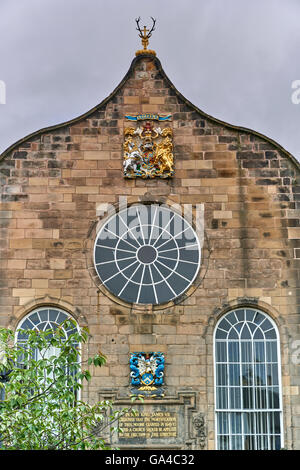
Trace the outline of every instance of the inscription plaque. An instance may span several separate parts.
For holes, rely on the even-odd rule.
[[[118,396],[118,390],[112,389],[102,389],[99,393],[99,400],[112,400],[114,409],[121,411],[123,407],[132,407],[135,411],[135,416],[130,413],[120,416],[118,420],[118,426],[122,432],[113,432],[108,424],[106,434],[102,436],[109,445],[122,449],[201,449],[205,447],[206,441],[204,418],[199,412],[196,405],[197,399],[197,395],[195,391],[188,391],[182,390],[175,396],[170,396],[159,398],[146,398],[142,402],[138,400],[132,403],[130,398]],[[107,419],[109,424],[110,411],[108,412]]]
[[[144,438],[148,439],[159,438],[177,438],[177,416],[175,412],[167,412],[165,411],[161,412],[139,412],[136,416],[128,415],[123,416],[119,421],[119,425],[123,432],[119,434],[119,439],[138,438]]]

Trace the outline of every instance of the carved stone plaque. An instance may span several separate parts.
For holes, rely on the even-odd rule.
[[[199,412],[196,406],[196,392],[189,391],[185,392],[179,392],[176,397],[152,398],[145,398],[143,402],[138,400],[133,403],[127,398],[118,397],[117,391],[101,391],[99,394],[99,400],[112,400],[114,410],[122,410],[123,408],[132,406],[136,413],[136,417],[131,414],[126,414],[121,417],[118,424],[122,432],[117,433],[108,431],[104,437],[111,446],[125,449],[204,449],[206,442],[206,438],[204,420],[204,415],[201,424],[201,434],[197,425],[199,421]]]

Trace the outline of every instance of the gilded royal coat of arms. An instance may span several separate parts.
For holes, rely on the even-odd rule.
[[[129,116],[125,117],[132,121],[141,121],[141,124],[136,127],[126,127],[124,130],[124,142],[123,146],[124,152],[124,161],[123,165],[124,171],[124,176],[128,178],[134,178],[138,177],[145,178],[152,178],[156,177],[167,178],[174,176],[173,145],[173,130],[169,127],[162,128],[153,124],[150,120],[165,121],[170,119],[170,115],[164,117],[156,115],[147,115]]]

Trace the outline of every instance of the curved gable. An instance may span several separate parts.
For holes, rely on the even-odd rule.
[[[285,156],[291,160],[298,169],[300,169],[300,164],[295,157],[286,150],[278,143],[272,139],[254,130],[230,124],[220,120],[206,113],[193,104],[182,95],[175,87],[169,79],[163,69],[160,60],[152,55],[146,54],[140,54],[133,60],[129,69],[124,78],[111,94],[100,103],[85,113],[68,121],[55,125],[40,129],[19,140],[7,148],[0,156],[0,161],[5,158],[8,154],[24,144],[44,134],[75,125],[83,120],[87,119],[92,116],[95,112],[100,111],[114,98],[123,87],[134,72],[139,62],[146,58],[151,58],[164,81],[166,82],[168,86],[179,99],[189,107],[213,124],[219,125],[229,130],[237,131],[239,133],[246,133],[261,139],[271,144],[272,145]]]

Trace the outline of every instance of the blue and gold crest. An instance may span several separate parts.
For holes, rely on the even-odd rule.
[[[135,387],[130,390],[134,394],[146,396],[163,396],[164,391],[162,387],[164,382],[164,365],[165,363],[164,354],[160,352],[151,352],[147,353],[143,352],[135,352],[131,354],[130,363],[130,367],[131,385]]]

